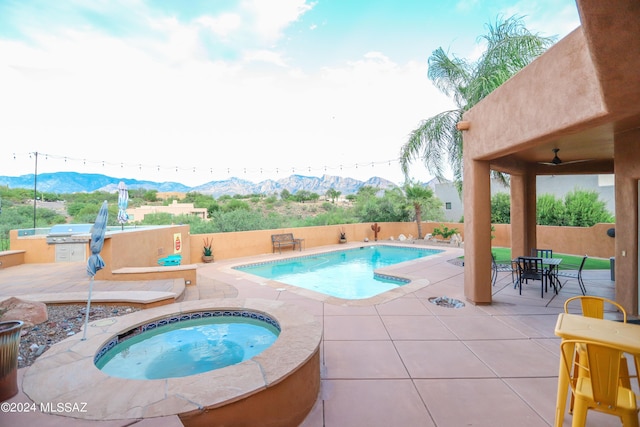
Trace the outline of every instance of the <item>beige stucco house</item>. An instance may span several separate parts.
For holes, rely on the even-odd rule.
[[[616,269],[616,299],[630,313],[638,314],[638,272],[640,148],[640,2],[636,0],[576,0],[582,25],[467,112],[457,127],[463,131],[464,153],[465,257],[465,297],[475,304],[491,304],[492,293],[490,275],[490,169],[511,174],[511,198],[512,250],[514,256],[528,254],[536,244],[536,176],[570,174],[614,174],[616,231],[615,243]],[[563,164],[555,165],[544,164],[552,161],[555,147]]]
[[[193,203],[180,203],[176,200],[173,200],[172,204],[166,206],[160,205],[156,206],[152,205],[145,205],[135,208],[128,208],[127,213],[131,221],[142,221],[146,215],[160,213],[168,213],[174,216],[179,215],[194,215],[199,217],[204,220],[208,218],[208,212],[206,208],[195,208]]]

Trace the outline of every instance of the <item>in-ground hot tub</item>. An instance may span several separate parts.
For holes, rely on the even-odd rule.
[[[80,333],[55,345],[41,356],[24,374],[22,389],[35,403],[47,405],[58,415],[95,420],[138,419],[177,414],[185,426],[216,425],[297,425],[304,419],[315,403],[320,386],[319,352],[321,326],[313,317],[296,306],[277,301],[257,300],[220,299],[184,302],[141,311],[120,317],[100,320],[90,323],[85,342]],[[251,359],[210,371],[183,377],[145,380],[120,378],[108,375],[95,367],[95,361],[111,348],[140,328],[176,321],[182,317],[205,316],[225,312],[247,317],[258,316],[276,323],[280,329],[278,337],[272,345]],[[71,408],[71,411],[56,411],[57,407]]]
[[[120,334],[100,349],[95,359],[95,365],[109,376],[132,379],[158,379],[189,376],[233,365],[255,357],[274,343],[280,332],[280,327],[277,321],[262,313],[244,309],[225,309],[190,312],[151,322]]]

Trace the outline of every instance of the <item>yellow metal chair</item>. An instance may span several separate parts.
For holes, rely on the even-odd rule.
[[[603,297],[593,296],[576,296],[566,300],[564,304],[564,312],[569,314],[570,304],[575,301],[579,301],[581,305],[581,314],[586,317],[598,318],[603,319],[604,317],[605,307],[607,303],[613,306],[623,314],[623,322],[627,323],[627,314],[625,310],[621,305],[614,301]]]
[[[622,314],[624,323],[627,323],[627,314],[625,310],[621,305],[614,301],[603,297],[593,296],[576,296],[566,300],[564,304],[564,311],[568,314],[573,302],[580,301],[581,312],[582,316],[603,319],[607,304],[617,309]],[[621,385],[627,388],[631,388],[630,376],[626,357],[623,354],[620,360],[620,377]],[[634,358],[636,366],[636,371],[640,369],[640,364],[638,358]],[[579,359],[579,355],[582,351],[580,346],[576,346],[577,350],[576,359]],[[574,400],[572,395],[570,407],[570,411],[573,411]],[[637,371],[635,378],[639,378]]]
[[[564,366],[570,379],[570,384],[575,402],[572,424],[573,427],[585,425],[588,410],[593,410],[617,416],[622,420],[623,427],[638,427],[638,410],[635,393],[630,389],[620,384],[620,361],[623,356],[623,352],[616,348],[592,341],[566,340],[561,343],[561,355]],[[579,359],[575,357],[576,353],[564,348],[566,346],[581,347]],[[566,356],[565,352],[574,355],[571,361]]]

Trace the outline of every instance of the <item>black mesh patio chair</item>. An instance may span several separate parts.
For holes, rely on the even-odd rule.
[[[553,251],[550,249],[544,249],[532,248],[531,251],[531,257],[548,258],[553,258]]]
[[[588,257],[586,254],[583,258],[577,271],[569,270],[558,270],[555,275],[559,278],[563,277],[570,279],[577,279],[580,289],[583,295],[586,295],[586,289],[583,281],[582,274],[583,269],[585,264]]]
[[[508,265],[501,262],[499,263],[497,262],[493,253],[491,253],[492,261],[492,286],[495,286],[497,278],[499,272],[507,272],[511,273],[512,279],[512,283],[515,283],[515,277],[517,273],[517,269],[515,265],[514,261],[510,260]]]
[[[532,257],[517,257],[518,271],[518,280],[517,284],[519,287],[519,293],[521,296],[522,286],[523,283],[528,283],[529,280],[541,280],[541,297],[544,297],[544,293],[547,287],[547,281],[548,275],[543,266],[542,258]]]

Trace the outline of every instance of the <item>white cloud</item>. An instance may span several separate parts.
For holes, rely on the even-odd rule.
[[[197,43],[188,27],[172,23],[173,30],[166,44],[158,44],[151,49],[93,33],[67,34],[67,38],[39,37],[39,49],[16,43],[0,42],[0,77],[6,87],[0,100],[0,138],[11,146],[2,149],[4,175],[19,162],[12,162],[4,168],[4,160],[17,150],[24,162],[17,174],[30,173],[34,164],[23,153],[37,151],[60,156],[41,161],[40,171],[65,167],[79,171],[158,180],[174,180],[194,185],[235,175],[249,179],[279,178],[293,172],[314,175],[325,173],[348,175],[364,179],[371,175],[386,176],[397,181],[401,179],[397,164],[374,165],[363,170],[363,165],[397,158],[400,147],[408,134],[421,120],[449,107],[451,103],[428,84],[425,63],[395,64],[381,53],[372,52],[341,67],[326,68],[315,75],[292,69],[285,73],[281,68],[259,72],[234,64],[192,60],[186,53],[183,61],[174,61],[179,53],[172,50],[182,43],[183,49],[194,49]],[[284,64],[273,52],[262,52],[262,59]]]
[[[242,21],[241,17],[235,13],[224,13],[215,17],[204,16],[197,19],[195,22],[207,28],[219,36],[226,37],[233,32],[237,30],[241,27]]]
[[[315,3],[310,4],[303,0],[279,0],[275,2],[263,0],[244,0],[241,4],[242,9],[250,15],[251,24],[255,33],[267,43],[272,43],[278,40],[282,35],[283,30],[293,22],[297,21],[299,17],[313,8]]]
[[[256,50],[246,52],[242,59],[246,62],[261,62],[273,64],[282,67],[286,67],[287,65],[281,54],[277,52],[269,50]]]

